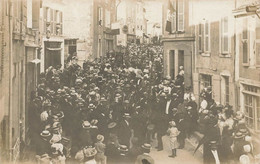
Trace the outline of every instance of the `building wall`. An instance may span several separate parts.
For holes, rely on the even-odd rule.
[[[62,67],[63,69],[64,67],[64,31],[63,17],[64,9],[64,4],[54,0],[47,0],[42,2],[42,7],[40,10],[40,32],[42,35],[40,43],[42,47],[41,52],[41,66],[40,71],[43,72],[48,68],[45,68],[45,53],[49,53],[47,52],[45,52],[45,42],[61,42],[60,59]],[[47,38],[47,33],[48,29],[45,24],[44,21],[48,22],[47,18],[48,20],[47,8],[48,8],[52,11],[58,11],[61,13],[60,17],[61,23],[60,28],[61,26],[59,34],[54,28],[53,31],[50,30],[51,32],[49,36],[51,38]],[[55,27],[55,23],[52,25],[49,26],[49,29],[52,27]],[[54,14],[53,12],[53,17],[55,17]],[[53,18],[53,23],[54,21],[55,18]],[[51,16],[49,14],[50,18],[51,20]],[[58,17],[57,15],[57,19],[58,21]]]
[[[0,157],[4,157],[9,155],[7,151],[9,147],[8,141],[9,143],[8,135],[9,137],[8,120],[9,122],[8,117],[10,101],[9,102],[10,92],[9,93],[10,85],[10,59],[10,42],[9,31],[10,33],[9,25],[8,16],[6,13],[6,1],[0,1],[0,20],[1,24],[0,33],[0,54],[1,59],[0,61],[1,65],[0,82],[0,109],[1,107],[0,114],[0,129],[0,148],[1,146],[0,153]],[[1,164],[4,160],[5,159],[1,158],[0,162]]]
[[[92,31],[93,25],[92,21],[93,13],[93,0],[89,0],[87,1],[81,0],[77,1],[65,0],[66,4],[64,10],[64,22],[64,34],[65,38],[77,38],[77,54],[79,61],[83,61],[89,57],[91,55],[93,42],[93,29]],[[69,54],[65,54],[66,57]]]
[[[259,9],[260,5],[259,1],[252,0],[246,1],[238,0],[236,8],[233,12],[235,18],[236,44],[236,80],[238,88],[238,94],[237,94],[239,102],[239,110],[245,114],[246,122],[247,125],[250,130],[253,137],[253,141],[254,145],[260,145],[260,137],[259,133],[260,127],[260,102],[260,69],[259,65],[260,57],[260,23],[260,19],[255,13],[246,12],[245,6],[257,6],[259,15],[260,13]],[[255,153],[257,155],[260,151],[259,146],[256,146]],[[247,56],[247,58],[243,57]]]
[[[163,36],[162,40],[164,48],[164,76],[170,76],[174,78],[178,75],[179,69],[180,66],[184,66],[184,71],[185,73],[184,78],[185,82],[185,86],[192,86],[192,70],[194,63],[193,65],[194,45],[194,32],[193,34],[194,29],[193,26],[190,26],[190,20],[189,16],[190,6],[190,1],[186,0],[183,0],[184,7],[183,9],[184,17],[183,15],[184,21],[184,29],[181,31],[177,29],[172,28],[172,33],[167,32],[165,27],[166,27],[167,14],[168,6],[168,1],[164,1],[163,6]],[[174,57],[172,57],[174,52]],[[179,60],[182,59],[183,61]],[[177,12],[176,8],[175,9]]]
[[[113,0],[95,0],[93,4],[93,15],[92,19],[93,25],[92,31],[93,35],[93,42],[92,53],[93,51],[92,59],[99,58],[105,55],[108,51],[108,43],[110,40],[112,46],[114,45],[115,37],[110,34],[111,30],[111,24],[112,24],[114,20],[116,7],[115,6],[115,1]],[[99,21],[100,16],[102,19],[102,23],[100,26]],[[100,9],[99,10],[100,7],[102,11],[100,15],[99,13]],[[107,21],[110,20],[110,23]]]
[[[200,1],[194,0],[191,5],[193,7],[190,15],[192,18],[191,24],[195,26],[196,41],[195,48],[195,71],[193,75],[194,83],[194,91],[198,100],[199,98],[199,94],[202,89],[206,85],[203,79],[203,75],[211,75],[211,84],[213,92],[213,97],[215,101],[225,105],[227,103],[235,107],[236,107],[235,95],[236,95],[234,79],[235,58],[234,49],[234,20],[232,12],[235,4],[233,0],[225,1],[226,2],[220,1]],[[228,17],[228,52],[224,53],[222,50],[221,32],[223,24],[221,21],[224,17]],[[209,45],[208,52],[206,49],[206,33],[205,35],[206,28],[205,24],[208,22],[209,29]],[[228,77],[228,87],[226,89],[225,78]],[[226,90],[228,90],[229,100],[225,98]],[[201,30],[201,34],[199,34],[200,28]],[[202,48],[199,48],[201,44]],[[225,11],[222,9],[225,8]]]

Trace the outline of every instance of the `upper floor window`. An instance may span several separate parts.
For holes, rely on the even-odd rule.
[[[110,18],[110,11],[109,10],[105,10],[105,23],[107,28],[110,28],[111,21]]]
[[[256,31],[255,29],[256,35],[256,47],[255,45],[256,49],[256,66],[259,66],[260,68],[260,18],[259,20],[256,16]]]
[[[210,52],[210,23],[207,21],[205,21],[204,28],[205,29],[204,32],[204,46],[205,52]]]
[[[103,8],[102,7],[98,7],[98,25],[102,26],[103,24]]]
[[[249,64],[249,40],[248,25],[248,18],[244,18],[243,21],[243,27],[241,44],[242,44],[241,49],[242,47],[242,53],[243,57],[242,58],[243,64]]]
[[[171,20],[172,26],[171,24],[172,29],[172,33],[176,32],[177,31],[184,31],[184,9],[185,3],[184,5],[184,0],[173,0],[172,3],[172,5],[174,9],[174,11],[172,15],[172,22]]]
[[[202,24],[199,24],[198,29],[198,48],[199,52],[203,52],[203,44],[202,40],[203,34],[203,29]]]
[[[223,54],[224,55],[229,53],[229,45],[230,47],[229,43],[230,45],[229,40],[229,30],[228,21],[228,17],[225,17],[221,19],[221,54]]]

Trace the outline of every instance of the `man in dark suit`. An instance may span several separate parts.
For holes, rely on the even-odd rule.
[[[51,153],[51,146],[49,142],[49,141],[51,137],[51,133],[47,130],[45,130],[40,133],[41,138],[40,136],[39,139],[36,143],[37,143],[36,148],[36,154],[40,156],[44,154],[46,154],[50,155]]]
[[[130,118],[131,118],[129,114],[127,113],[125,113],[123,117],[123,120],[120,122],[119,127],[119,132],[118,130],[119,134],[118,132],[119,136],[119,143],[122,145],[126,145],[128,148],[130,144],[131,133]]]

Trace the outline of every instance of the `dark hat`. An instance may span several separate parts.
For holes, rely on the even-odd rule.
[[[114,128],[117,124],[116,122],[112,122],[108,124],[108,128],[110,129]]]
[[[242,133],[240,132],[238,132],[236,133],[235,134],[234,138],[236,139],[240,139],[246,136]]]
[[[59,122],[59,117],[56,115],[52,115],[52,120],[55,122]]]
[[[240,128],[239,131],[240,132],[244,135],[247,135],[248,134],[248,130],[245,128]]]
[[[147,143],[144,143],[142,146],[142,148],[149,150],[151,149],[151,145]]]

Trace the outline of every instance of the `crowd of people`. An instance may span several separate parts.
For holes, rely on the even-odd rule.
[[[234,113],[231,106],[222,106],[213,100],[210,87],[204,89],[200,96],[203,99],[198,107],[191,87],[184,87],[184,70],[182,65],[179,69],[179,73],[173,80],[170,76],[163,77],[163,48],[158,45],[143,45],[129,44],[124,55],[110,52],[98,60],[84,62],[82,67],[77,64],[77,57],[72,57],[62,70],[60,66],[48,68],[45,73],[41,73],[37,90],[32,96],[32,101],[29,112],[31,147],[37,154],[36,158],[39,163],[82,163],[87,164],[104,163],[122,163],[153,164],[154,160],[149,154],[154,140],[156,142],[158,151],[163,150],[162,136],[168,135],[172,152],[169,156],[174,159],[177,155],[177,149],[185,148],[185,139],[191,136],[196,129],[205,135],[198,146],[203,145],[205,163],[241,161],[253,160],[253,147],[249,131],[246,127],[242,113]]]

